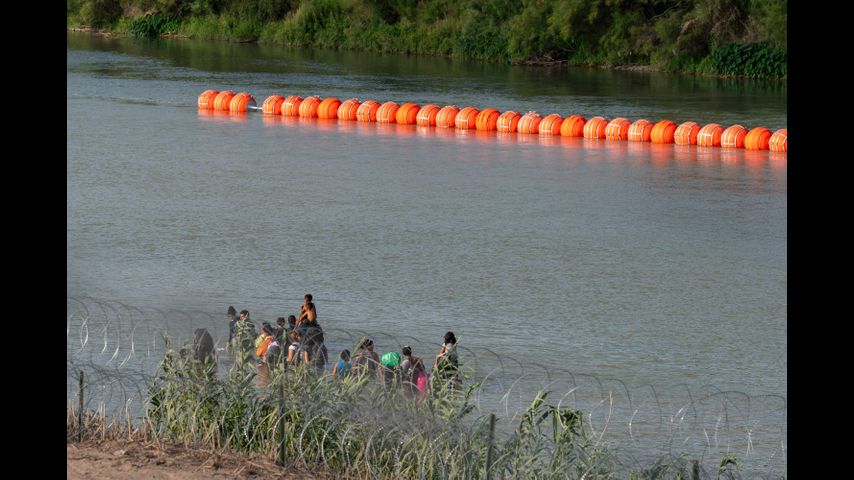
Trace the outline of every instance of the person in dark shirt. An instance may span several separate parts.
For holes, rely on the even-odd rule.
[[[229,337],[225,348],[230,348],[235,334],[235,327],[238,320],[237,316],[237,312],[234,306],[229,306],[227,310],[227,317],[229,324]]]

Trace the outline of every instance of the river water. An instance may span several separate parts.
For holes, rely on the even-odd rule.
[[[88,296],[152,308],[210,312],[222,320],[214,336],[228,335],[223,313],[228,305],[249,309],[256,323],[295,313],[305,293],[313,293],[323,328],[425,342],[416,353],[431,359],[448,329],[472,352],[493,352],[479,357],[481,370],[509,358],[543,367],[526,371],[525,381],[537,382],[558,371],[619,380],[630,393],[654,385],[657,396],[677,398],[714,389],[754,399],[752,412],[761,412],[762,397],[787,398],[787,156],[773,153],[500,134],[389,125],[199,113],[196,98],[205,89],[248,91],[261,103],[272,94],[407,101],[569,115],[659,119],[786,128],[788,88],[783,84],[606,70],[524,68],[431,58],[294,50],[279,47],[179,40],[108,39],[69,32],[67,47],[67,296]],[[761,468],[785,472],[785,411],[753,414],[744,428],[775,431]],[[739,456],[763,449],[756,439]]]

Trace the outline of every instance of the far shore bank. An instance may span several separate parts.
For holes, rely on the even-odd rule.
[[[543,68],[563,68],[567,67],[600,69],[604,70],[627,71],[681,75],[692,75],[702,77],[709,77],[725,79],[752,79],[745,75],[720,75],[715,73],[670,71],[653,65],[643,64],[608,65],[600,64],[572,64],[565,60],[525,60],[527,61],[512,62],[511,66]],[[263,45],[276,45],[288,48],[301,48],[297,46],[261,40],[237,40],[225,38],[200,38],[189,35],[177,33],[163,33],[159,38],[182,40],[196,40],[216,42],[254,44]],[[134,34],[110,29],[80,26],[67,26],[67,31],[85,33],[110,38],[134,37]],[[421,53],[379,52],[364,51],[363,53],[430,56],[444,58],[453,58],[446,55]],[[787,82],[787,76],[779,79],[758,78],[760,80]],[[470,61],[485,62],[484,60],[470,59]],[[304,47],[308,48],[324,48],[322,47]]]

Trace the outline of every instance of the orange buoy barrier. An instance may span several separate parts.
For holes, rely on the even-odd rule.
[[[605,134],[605,138],[609,140],[621,140],[623,141],[628,140],[628,134],[631,123],[628,119],[620,117],[612,120],[606,125]]]
[[[262,105],[262,111],[264,114],[281,115],[281,106],[285,99],[282,95],[271,95],[266,99]]]
[[[474,107],[468,106],[458,112],[455,118],[455,122],[454,123],[456,128],[465,130],[470,129],[475,129],[477,116],[479,115],[480,111]]]
[[[697,138],[701,127],[695,122],[688,121],[683,123],[678,126],[674,134],[674,142],[678,145],[693,145],[697,144]]]
[[[357,111],[357,120],[360,122],[375,122],[377,119],[377,112],[379,109],[380,105],[377,101],[373,100],[369,100],[362,103],[359,107]]]
[[[749,131],[745,137],[744,142],[744,148],[751,150],[768,150],[770,138],[772,134],[770,130],[764,127],[756,127]]]
[[[787,129],[779,129],[772,135],[769,141],[769,150],[776,152],[787,152]]]
[[[321,101],[318,107],[317,114],[318,118],[323,119],[336,119],[338,110],[342,102],[337,98],[333,97],[329,97]]]
[[[257,105],[256,100],[250,94],[245,92],[241,92],[234,96],[230,102],[229,111],[234,112],[246,112],[248,106],[256,107]]]
[[[432,104],[428,104],[420,108],[416,116],[416,124],[420,126],[436,126],[436,118],[438,113],[441,109],[436,105]]]
[[[529,112],[522,116],[519,121],[517,127],[517,132],[524,134],[539,134],[539,126],[542,120],[541,116],[535,112]]]
[[[706,125],[700,129],[697,138],[697,146],[717,147],[720,146],[722,134],[724,130],[719,124],[713,123]]]
[[[304,98],[299,107],[299,117],[304,118],[314,118],[318,117],[318,109],[321,102],[320,97],[312,96]]]
[[[220,93],[215,90],[205,90],[198,98],[198,107],[201,109],[213,109],[214,105],[213,99]]]
[[[562,116],[558,114],[550,114],[542,118],[538,128],[540,135],[545,135],[560,136],[561,126],[564,120]]]
[[[645,119],[639,119],[631,124],[628,131],[628,140],[634,142],[651,142],[651,133],[654,125],[649,121]]]
[[[676,126],[675,122],[668,120],[661,120],[654,125],[651,132],[651,142],[654,143],[663,143],[661,144],[673,143]]]
[[[396,123],[396,114],[400,107],[397,103],[392,101],[389,101],[382,104],[377,111],[376,120],[377,123]]]
[[[261,111],[266,115],[298,116],[303,118],[338,119],[348,121],[411,124],[483,131],[515,132],[548,136],[563,136],[613,140],[648,141],[659,144],[674,143],[680,145],[717,146],[728,148],[744,148],[750,150],[770,150],[776,152],[787,152],[787,129],[780,129],[773,133],[768,128],[760,126],[749,130],[738,124],[726,128],[714,123],[703,126],[690,121],[677,125],[671,120],[662,120],[654,124],[644,118],[634,122],[622,117],[609,121],[604,117],[593,117],[588,121],[580,115],[571,115],[564,119],[559,113],[543,117],[532,111],[524,115],[511,110],[502,113],[492,107],[481,110],[471,106],[460,109],[453,104],[442,107],[432,104],[423,106],[410,102],[399,105],[391,100],[380,105],[375,99],[360,103],[356,97],[343,102],[334,97],[328,98],[272,95],[266,98],[261,109],[257,106],[255,98],[247,92],[234,93],[230,90],[219,92],[209,88],[198,95],[197,104],[202,114],[209,109],[212,116],[227,112]],[[273,118],[264,121],[278,123]]]
[[[594,139],[605,138],[605,131],[608,121],[604,117],[596,116],[587,121],[583,129],[583,137],[590,139]]]
[[[560,132],[561,136],[574,137],[582,137],[586,120],[583,116],[573,114],[563,120],[561,124]]]
[[[479,131],[489,131],[496,130],[497,126],[497,122],[500,114],[498,110],[491,108],[487,108],[480,111],[477,116],[475,122],[476,129]]]
[[[361,103],[355,98],[342,102],[338,109],[337,116],[338,119],[350,121],[357,121],[357,111]]]
[[[498,132],[512,133],[517,131],[518,123],[521,119],[522,115],[515,111],[509,110],[502,113],[497,119],[496,128]]]
[[[436,121],[436,126],[442,128],[450,128],[455,126],[455,122],[456,116],[460,110],[454,105],[447,105],[449,106],[442,107],[437,114]]]
[[[215,96],[214,101],[214,110],[221,111],[229,111],[230,102],[235,95],[233,91],[227,90],[221,92]]]
[[[281,107],[281,116],[298,116],[300,107],[302,102],[303,102],[303,98],[299,96],[294,95],[292,96],[288,96],[282,104]]]
[[[744,140],[747,134],[747,129],[740,125],[736,124],[725,129],[721,136],[720,146],[723,148],[744,148]]]
[[[411,125],[416,124],[418,113],[421,107],[417,104],[412,102],[403,104],[397,111],[396,116],[396,123],[406,125]]]

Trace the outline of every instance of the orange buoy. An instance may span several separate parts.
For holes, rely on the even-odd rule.
[[[653,124],[649,121],[645,119],[639,119],[631,124],[628,131],[628,140],[634,142],[651,142],[651,132],[653,128]]]
[[[409,102],[411,103],[405,103],[397,110],[396,117],[396,123],[406,125],[411,125],[416,124],[417,117],[420,107],[418,104]]]
[[[436,126],[436,118],[438,113],[441,109],[436,105],[432,104],[428,104],[420,108],[416,116],[416,124],[420,126]]]
[[[198,107],[201,109],[213,109],[214,106],[213,103],[214,98],[220,93],[215,90],[205,90],[198,98]]]
[[[567,117],[562,121],[560,131],[561,136],[574,137],[583,137],[584,127],[586,123],[586,119],[582,116],[573,114]]]
[[[246,112],[248,106],[256,107],[257,105],[256,101],[252,95],[245,92],[241,92],[236,95],[231,99],[229,110],[232,112]]]
[[[605,138],[605,131],[608,121],[604,117],[596,116],[587,121],[583,129],[583,137],[590,139],[594,139]]]
[[[550,114],[545,117],[543,117],[539,125],[539,135],[545,135],[560,136],[561,126],[564,120],[562,116],[558,114]]]
[[[318,109],[321,102],[320,98],[316,96],[309,96],[304,99],[300,104],[298,112],[300,118],[314,118],[318,117]]]
[[[668,120],[661,120],[654,125],[651,132],[651,143],[660,143],[664,144],[673,143],[676,126],[675,122]]]
[[[357,111],[361,103],[356,98],[352,98],[342,102],[338,109],[337,116],[338,119],[349,121],[357,121]]]
[[[359,107],[357,111],[357,120],[360,122],[375,122],[377,119],[377,112],[380,106],[378,102],[374,100],[369,100],[362,103]]]
[[[628,119],[622,118],[617,118],[612,120],[606,125],[605,134],[606,139],[611,140],[628,140],[628,134],[631,123]]]
[[[459,108],[454,105],[447,105],[449,106],[442,107],[437,114],[436,121],[436,126],[442,128],[450,128],[455,126],[455,120],[458,113],[460,111]]]
[[[396,123],[396,114],[400,107],[397,103],[392,101],[389,101],[382,104],[377,111],[376,120],[377,123]]]
[[[517,131],[518,123],[522,116],[516,111],[509,110],[502,113],[497,119],[496,128],[498,132],[512,133]]]
[[[750,130],[745,137],[744,142],[744,148],[751,150],[768,150],[770,138],[772,134],[769,129],[760,126]]]
[[[285,99],[282,95],[271,95],[266,99],[262,105],[262,114],[281,115],[281,106]]]
[[[674,142],[678,145],[693,145],[697,144],[697,138],[701,127],[695,122],[688,121],[679,125],[674,134]]]
[[[479,131],[489,131],[496,130],[498,119],[501,113],[497,110],[492,108],[487,108],[479,112],[475,121],[476,129]]]
[[[318,118],[325,119],[336,119],[338,110],[342,102],[337,98],[333,97],[329,97],[320,102],[318,106],[317,114]]]
[[[282,104],[281,107],[281,116],[298,116],[300,106],[303,101],[302,97],[293,95],[295,96],[288,96]]]
[[[735,124],[725,129],[722,134],[720,146],[723,148],[744,148],[744,141],[747,134],[747,129],[741,125]]]
[[[214,110],[221,111],[228,111],[232,99],[235,95],[233,91],[227,90],[221,92],[215,96],[214,101]]]
[[[721,137],[724,130],[719,124],[711,123],[702,127],[699,132],[697,138],[697,146],[719,147],[721,143]]]
[[[464,130],[476,128],[476,119],[480,112],[479,110],[471,106],[467,106],[458,112],[455,118],[455,128]]]
[[[769,141],[769,150],[776,152],[787,152],[787,129],[779,129],[772,135]]]
[[[539,134],[539,126],[542,121],[542,117],[535,112],[531,111],[521,117],[517,126],[517,132],[524,134]]]

